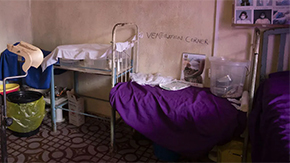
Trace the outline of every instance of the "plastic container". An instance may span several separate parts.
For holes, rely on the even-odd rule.
[[[211,69],[210,67],[210,89],[213,94],[220,97],[229,98],[237,98],[242,96],[244,83],[249,64],[249,61],[234,61],[219,57],[209,57]]]
[[[163,161],[171,162],[175,162],[179,160],[180,158],[180,154],[177,153],[161,146],[155,143],[153,143],[154,155],[159,159]]]
[[[84,63],[85,67],[94,68],[96,69],[111,70],[111,60],[109,59],[103,58],[99,58],[101,59],[93,60],[84,60]],[[131,58],[120,58],[115,60],[118,60],[118,62],[116,62],[117,71],[119,71],[129,68],[131,64],[130,59]]]
[[[84,61],[82,60],[76,60],[66,59],[60,58],[59,60],[61,68],[62,67],[83,67],[84,65]]]
[[[6,85],[6,94],[20,90],[19,89],[19,84],[13,83],[9,83],[7,84]],[[3,95],[3,85],[0,85],[0,94]]]
[[[112,61],[105,58],[99,58],[101,59],[94,60],[88,59],[84,60],[84,66],[86,67],[99,69],[103,69],[108,70],[110,69],[109,64],[110,61]]]
[[[33,91],[16,91],[18,92],[13,92],[9,94],[7,94],[7,116],[13,119],[13,121],[12,125],[8,127],[12,132],[15,136],[24,137],[28,137],[37,134],[39,130],[39,126],[40,126],[45,115],[45,102],[41,93]]]

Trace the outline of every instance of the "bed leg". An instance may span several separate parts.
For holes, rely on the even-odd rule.
[[[54,68],[52,67],[51,81],[51,85],[50,88],[51,86],[50,90],[51,88],[50,92],[51,91],[50,95],[51,101],[50,99],[51,111],[51,117],[52,129],[55,133],[57,131],[56,120],[56,116],[55,101],[55,91],[54,86],[55,88],[54,83]]]
[[[114,108],[111,108],[111,139],[110,148],[111,148],[110,152],[113,153],[115,146],[115,125],[116,111]]]
[[[246,163],[247,161],[247,159],[248,155],[247,157],[249,139],[248,126],[245,131],[245,136],[243,145],[242,158],[242,163]]]

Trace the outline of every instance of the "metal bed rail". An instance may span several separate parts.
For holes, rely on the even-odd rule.
[[[26,71],[24,75],[13,76],[4,78],[3,83],[3,99],[1,95],[0,99],[1,117],[1,162],[3,163],[7,163],[8,159],[7,146],[6,127],[12,125],[14,119],[7,117],[7,104],[6,95],[7,97],[6,90],[6,84],[7,80],[13,79],[22,78],[26,77],[28,74]],[[3,102],[3,107],[2,104],[2,100]]]
[[[263,39],[262,56],[261,65],[260,80],[264,80],[267,76],[267,67],[272,66],[269,68],[273,68],[272,65],[267,65],[268,55],[268,51],[269,37],[272,35],[279,36],[280,38],[279,43],[278,60],[278,64],[276,68],[277,71],[282,71],[284,66],[284,61],[286,53],[285,52],[286,41],[287,41],[286,37],[290,30],[289,28],[280,28],[278,29],[272,29],[268,30],[263,33]],[[289,46],[289,43],[288,44]]]
[[[89,68],[90,71],[82,70],[86,67],[79,67],[77,68],[73,67],[69,67],[53,66],[52,70],[51,81],[51,89],[50,87],[51,94],[50,98],[52,125],[52,129],[55,133],[57,131],[56,118],[56,109],[61,109],[67,111],[71,111],[83,115],[108,121],[108,119],[106,118],[86,113],[74,111],[66,109],[61,106],[56,106],[55,102],[54,77],[54,67],[57,68],[69,70],[74,71],[74,87],[76,94],[86,98],[90,98],[94,99],[108,102],[110,100],[101,99],[83,95],[78,94],[78,72],[110,76],[112,77],[111,86],[112,88],[119,82],[124,82],[129,81],[129,73],[136,72],[138,71],[138,58],[139,38],[138,33],[139,35],[138,26],[133,23],[118,23],[113,27],[112,34],[112,51],[111,70],[105,70],[99,69]],[[117,30],[122,27],[125,27],[129,29],[133,29],[134,31],[135,40],[132,43],[133,46],[127,50],[126,55],[130,56],[124,59],[123,54],[116,54],[116,42]],[[111,107],[110,127],[111,133],[111,149],[114,150],[115,140],[115,127],[117,122],[121,120],[121,119],[116,120],[116,110]]]
[[[252,63],[252,73],[250,86],[249,95],[249,109],[247,115],[247,117],[251,109],[254,96],[255,90],[256,81],[257,77],[258,64],[259,56],[260,38],[260,30],[257,28],[256,27],[254,32],[255,36],[254,41],[254,45],[253,54],[254,52]],[[245,135],[243,146],[242,157],[242,162],[246,162],[247,160],[247,154],[248,148],[249,136],[248,125],[247,125],[244,133]]]
[[[285,54],[286,56],[285,49],[287,39],[286,38],[287,34],[289,34],[289,28],[270,29],[263,32],[262,43],[262,51],[261,55],[259,55],[260,43],[260,31],[257,27],[255,30],[256,36],[252,68],[253,70],[252,74],[249,98],[249,108],[248,115],[249,115],[252,109],[254,95],[257,87],[257,82],[261,83],[263,80],[267,78],[267,67],[269,67],[273,68],[273,65],[268,65],[267,62],[268,58],[268,54],[269,36],[274,35],[279,36],[280,38],[279,43],[278,60],[278,64],[276,68],[277,71],[282,71],[284,66]],[[249,140],[249,136],[248,125],[245,131],[245,137],[243,147],[242,162],[247,162],[247,153]],[[259,57],[261,57],[261,62],[259,65]]]
[[[137,25],[132,23],[118,23],[113,27],[112,36],[112,44],[113,52],[112,57],[113,57],[112,61],[113,69],[114,67],[112,74],[113,75],[112,86],[113,88],[117,83],[118,82],[125,82],[129,80],[128,75],[127,77],[128,72],[137,72],[138,70],[138,58],[139,38],[139,30]],[[118,27],[122,27],[125,26],[129,26],[133,27],[135,32],[134,37],[135,35],[136,39],[134,42],[134,46],[132,50],[131,48],[131,58],[132,56],[131,63],[132,69],[128,70],[124,72],[119,75],[117,75],[116,60],[119,60],[121,56],[119,55],[116,59],[116,32]],[[111,143],[110,141],[111,152],[115,151],[114,150],[115,144],[115,136],[116,116],[116,109],[111,107],[111,120],[110,124],[111,132]],[[125,65],[127,65],[127,58],[125,61]]]

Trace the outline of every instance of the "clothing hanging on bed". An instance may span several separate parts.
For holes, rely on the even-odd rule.
[[[21,67],[23,64],[22,62],[18,62],[18,55],[7,50],[7,49],[2,52],[0,59],[0,65],[1,69],[0,74],[0,80],[2,80],[6,77],[10,76],[14,76],[22,74],[24,74],[24,72]],[[32,67],[28,70],[28,74],[24,81],[27,85],[33,88],[40,89],[47,89],[50,87],[51,75],[52,67],[50,66],[51,67],[47,68],[43,73],[41,67],[37,68]],[[48,55],[51,52],[49,51],[42,50],[44,57]],[[14,79],[14,81],[18,81],[21,79]],[[18,43],[13,44],[17,46]]]

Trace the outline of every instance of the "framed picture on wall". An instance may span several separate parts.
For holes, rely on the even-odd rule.
[[[271,17],[272,13],[271,15],[272,11],[268,9],[266,10],[254,10],[254,24],[271,24],[271,19],[272,21]]]
[[[251,26],[272,27],[281,27],[290,26],[290,0],[234,0],[233,4],[234,8],[233,19],[232,24],[236,26]]]
[[[182,57],[181,77],[180,79],[188,82],[201,84],[202,86],[204,76],[205,62],[206,56],[202,54],[184,53],[183,52]]]
[[[252,19],[252,11],[250,10],[237,10],[236,13],[237,17],[236,15],[236,24],[253,24]]]

